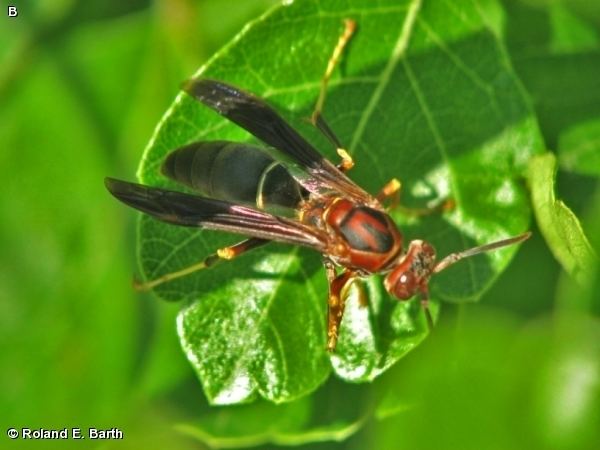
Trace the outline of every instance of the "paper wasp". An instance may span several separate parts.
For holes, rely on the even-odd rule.
[[[336,147],[342,161],[336,166],[321,155],[273,109],[258,97],[223,82],[200,78],[189,81],[183,88],[187,94],[248,131],[271,148],[280,152],[292,162],[281,162],[264,149],[247,144],[223,141],[195,142],[172,151],[161,166],[165,176],[194,190],[204,196],[193,195],[106,178],[106,187],[119,200],[158,219],[172,224],[224,231],[249,236],[245,241],[219,250],[194,266],[168,274],[138,286],[146,289],[210,266],[223,259],[231,259],[271,241],[303,246],[321,252],[329,285],[328,308],[327,349],[332,352],[335,348],[348,287],[355,279],[377,273],[385,275],[384,286],[396,299],[407,300],[419,295],[430,327],[433,321],[428,309],[428,285],[430,277],[463,258],[523,241],[529,237],[528,233],[451,254],[437,262],[433,245],[421,240],[413,240],[404,248],[402,235],[383,205],[384,200],[397,198],[400,185],[393,179],[374,197],[348,178],[345,173],[353,166],[353,161],[321,115],[328,80],[354,29],[354,22],[347,20],[345,30],[336,46],[323,79],[319,98],[311,121]]]

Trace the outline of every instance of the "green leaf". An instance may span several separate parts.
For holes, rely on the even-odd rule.
[[[559,164],[563,169],[586,175],[600,176],[600,118],[580,123],[569,128],[560,135],[558,147],[558,152]]]
[[[212,410],[195,422],[177,425],[179,430],[203,442],[212,448],[235,448],[255,446],[267,443],[282,445],[297,445],[327,441],[341,441],[358,431],[370,416],[371,410],[369,396],[371,389],[343,383],[337,380],[332,380],[312,395],[281,405],[277,405],[263,400],[247,405],[237,405],[221,407]]]
[[[369,437],[361,448],[384,450],[403,448],[428,449],[543,449],[548,448],[565,450],[594,448],[600,437],[600,398],[597,393],[600,380],[600,327],[595,317],[556,315],[545,319],[523,322],[516,316],[506,316],[479,304],[462,316],[460,326],[438,327],[432,345],[427,345],[419,358],[406,358],[385,375],[391,400],[400,399],[415,406],[406,411],[381,411],[379,415],[383,420],[373,422],[373,426],[366,429]]]
[[[590,15],[577,14],[576,0],[563,2],[543,2],[539,6],[527,1],[504,0],[506,15],[506,38],[509,52],[517,73],[531,97],[547,147],[553,149],[558,147],[559,136],[568,129],[580,123],[600,118],[600,35],[597,24],[591,23]],[[591,5],[598,2],[585,2]]]
[[[5,181],[0,198],[0,266],[2,274],[0,285],[0,340],[5,343],[0,360],[2,370],[0,384],[12,387],[0,393],[0,407],[16,426],[24,426],[28,423],[46,423],[48,427],[64,427],[76,416],[83,427],[110,415],[116,419],[131,388],[130,379],[134,378],[135,354],[140,349],[136,333],[141,329],[134,296],[129,287],[130,253],[123,235],[118,209],[99,182],[109,170],[107,149],[103,147],[98,124],[92,119],[89,108],[65,74],[67,70],[62,60],[55,58],[54,50],[41,46],[15,85],[0,96],[0,137],[3,147],[0,158],[0,174]],[[130,28],[120,36],[124,42],[135,42],[138,30]],[[120,66],[122,53],[114,52],[110,65]],[[100,79],[94,83],[101,90],[107,85]]]
[[[336,374],[349,381],[370,381],[384,372],[403,356],[419,344],[428,334],[427,323],[418,302],[399,302],[391,300],[384,288],[380,277],[373,277],[361,285],[354,285],[349,293],[347,308],[344,318],[344,327],[341,331],[337,351],[331,359]],[[361,307],[359,301],[359,287],[369,300],[369,308]],[[433,302],[431,308],[434,318],[437,317],[438,304]]]
[[[453,211],[421,220],[404,220],[405,239],[424,238],[431,240],[441,255],[525,231],[529,221],[528,197],[517,178],[529,157],[543,148],[537,126],[500,43],[485,24],[474,1],[456,6],[449,3],[387,0],[376,2],[369,0],[325,2],[304,0],[286,3],[254,22],[195,75],[227,81],[265,98],[328,157],[337,160],[333,147],[302,119],[311,115],[326,64],[347,17],[355,19],[359,27],[330,85],[324,115],[358,163],[349,176],[370,192],[376,192],[394,176],[402,179],[404,205],[420,207],[451,196],[458,205]],[[327,378],[332,368],[325,346],[326,283],[319,256],[311,251],[272,244],[219,267],[159,286],[155,293],[167,300],[186,300],[178,322],[183,348],[198,373],[211,403],[236,403],[259,396],[277,402],[290,401],[312,391]],[[418,304],[400,304],[390,297],[375,278],[366,284],[372,300],[368,309],[361,309],[352,295],[341,330],[340,345],[332,359],[334,370],[344,379],[367,381],[379,375],[428,334]],[[160,165],[168,151],[195,140],[250,140],[249,135],[185,95],[180,95],[165,115],[143,157],[138,175],[144,184],[178,188],[159,174]],[[173,227],[143,216],[140,222],[140,265],[147,280],[188,266],[223,246],[240,240],[223,234]],[[456,265],[431,281],[433,299],[460,302],[476,300],[509,262],[515,248],[508,248]]]
[[[563,268],[568,273],[582,284],[591,276],[590,270],[598,258],[589,243],[582,229],[578,219],[568,207],[561,201],[555,198],[554,187],[556,171],[556,159],[553,154],[549,153],[534,157],[530,162],[528,172],[528,180],[532,196],[532,201],[538,225],[550,249]]]

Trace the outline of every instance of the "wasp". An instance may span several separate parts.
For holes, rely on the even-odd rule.
[[[383,203],[388,200],[395,204],[401,185],[395,178],[386,184],[377,195],[370,195],[345,174],[355,163],[321,115],[328,81],[355,27],[355,22],[348,20],[331,57],[321,84],[321,90],[311,121],[335,146],[342,160],[337,166],[324,157],[271,107],[257,96],[220,81],[202,78],[193,79],[182,86],[185,92],[217,113],[245,129],[269,147],[279,152],[281,158],[274,157],[271,151],[250,144],[225,141],[195,142],[172,151],[162,164],[161,171],[166,177],[191,189],[200,195],[195,195],[106,178],[106,188],[123,203],[170,224],[216,230],[245,235],[248,239],[216,251],[197,264],[138,285],[139,289],[148,289],[198,270],[207,268],[222,260],[230,260],[271,241],[306,247],[321,253],[328,283],[327,351],[335,351],[349,285],[356,280],[374,274],[384,274],[384,286],[391,295],[402,301],[419,296],[430,329],[433,322],[428,306],[430,277],[464,258],[520,242],[531,236],[526,233],[449,255],[438,261],[433,245],[423,240],[412,240],[405,249],[402,234],[389,215]]]

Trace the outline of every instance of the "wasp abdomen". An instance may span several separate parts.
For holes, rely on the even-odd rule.
[[[271,206],[294,208],[302,198],[301,188],[285,167],[276,161],[262,149],[250,145],[224,141],[195,142],[178,149],[168,155],[162,167],[163,174],[172,179],[210,197],[248,205],[254,205],[266,210]]]

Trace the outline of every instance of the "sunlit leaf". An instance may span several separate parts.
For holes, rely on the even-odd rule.
[[[556,158],[552,153],[533,157],[530,163],[528,173],[528,179],[532,194],[532,200],[537,221],[547,243],[554,255],[568,273],[582,283],[591,276],[589,272],[593,267],[597,257],[582,229],[579,220],[571,210],[561,201],[555,198],[554,185],[556,170]]]

